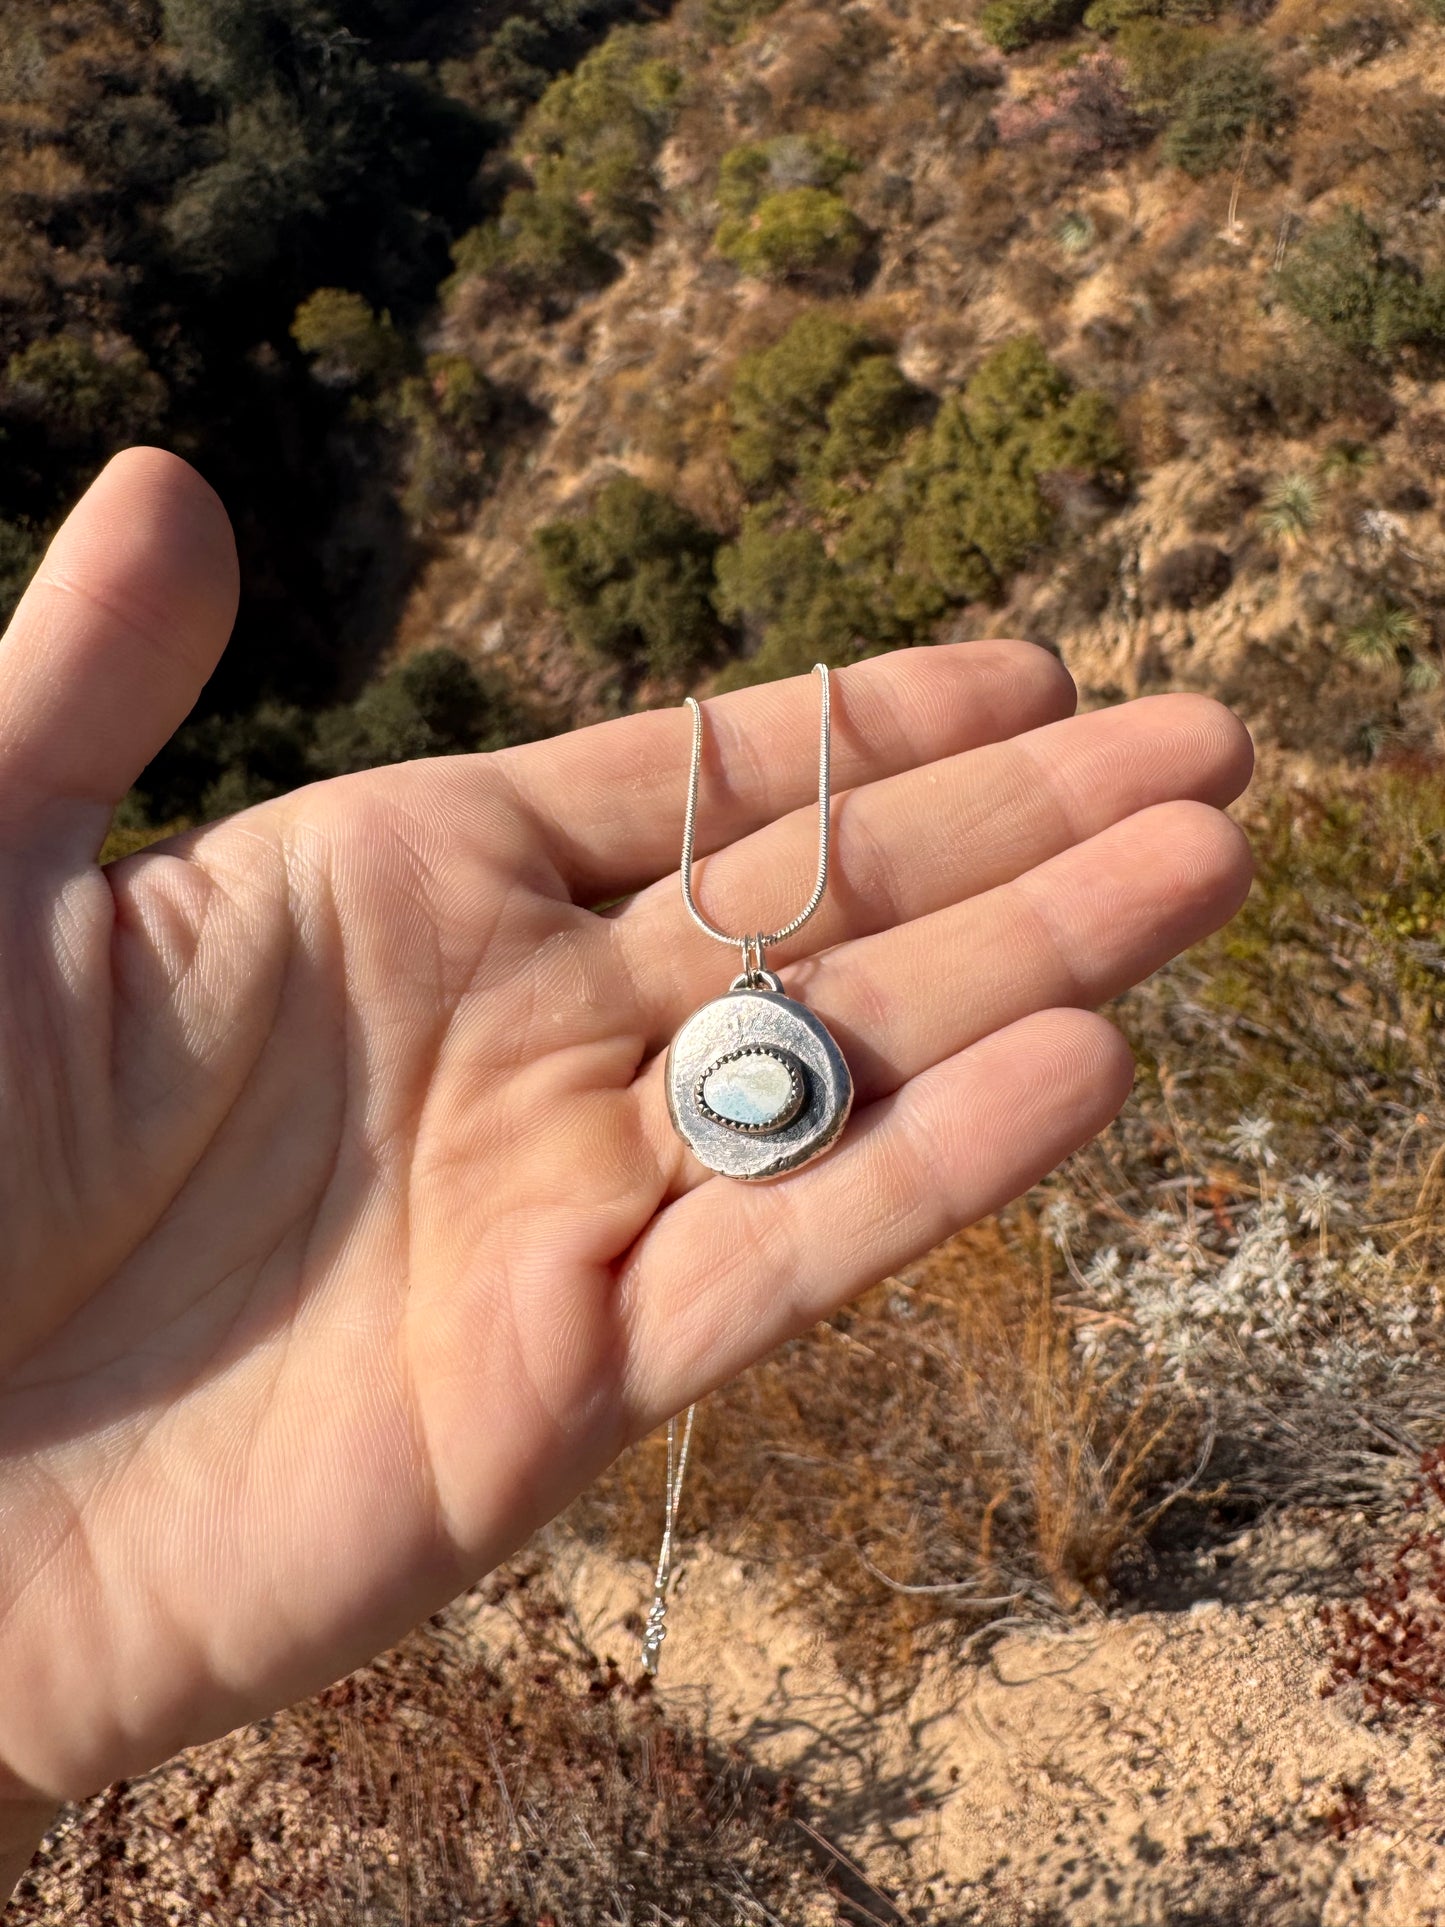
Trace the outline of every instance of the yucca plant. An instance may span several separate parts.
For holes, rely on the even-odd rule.
[[[1343,651],[1356,661],[1381,667],[1396,667],[1407,657],[1413,658],[1414,647],[1423,639],[1424,626],[1419,616],[1406,608],[1380,603],[1347,631],[1343,639]],[[1432,665],[1422,664],[1428,671]]]
[[[1321,491],[1317,479],[1306,473],[1297,471],[1283,477],[1275,483],[1266,496],[1261,510],[1260,523],[1263,532],[1272,539],[1288,547],[1298,546],[1308,538],[1319,520]]]
[[[1057,223],[1055,237],[1061,251],[1070,256],[1077,256],[1087,252],[1097,238],[1095,224],[1087,213],[1076,209],[1064,214]]]
[[[1352,482],[1372,467],[1380,460],[1378,451],[1368,443],[1347,440],[1333,442],[1325,453],[1322,464],[1322,475],[1331,481]]]

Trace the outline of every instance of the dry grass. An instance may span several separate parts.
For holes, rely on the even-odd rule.
[[[1445,787],[1436,771],[1405,768],[1311,789],[1272,783],[1251,810],[1262,870],[1256,895],[1237,925],[1126,1001],[1121,1015],[1141,1057],[1141,1080],[1124,1119],[1052,1185],[1080,1216],[1068,1271],[1028,1207],[975,1227],[703,1405],[685,1528],[762,1567],[824,1631],[845,1670],[878,1686],[906,1686],[924,1654],[941,1644],[956,1651],[1000,1617],[1063,1615],[1099,1598],[1166,1508],[1188,1492],[1231,1514],[1282,1499],[1325,1505],[1384,1502],[1401,1455],[1430,1442],[1445,1413],[1434,1386],[1445,1337],[1434,1284],[1445,1271],[1445,1102],[1434,1051],[1445,994]],[[1126,1310],[1104,1313],[1079,1271],[1100,1248],[1149,1253],[1188,1197],[1224,1267],[1280,1187],[1319,1174],[1339,1190],[1331,1253],[1346,1256],[1369,1240],[1381,1257],[1353,1285],[1276,1353],[1214,1352],[1213,1383],[1162,1382]],[[631,1452],[572,1512],[573,1525],[641,1558],[655,1552],[663,1477],[660,1440]],[[1246,1112],[1270,1117],[1279,1173],[1267,1185],[1225,1153],[1229,1127]],[[1359,1363],[1361,1396],[1351,1407],[1309,1348],[1322,1342]],[[1416,1307],[1411,1347],[1370,1350],[1401,1305]],[[1314,1262],[1314,1233],[1290,1231],[1302,1264]]]
[[[793,1818],[793,1792],[666,1718],[646,1688],[630,1685],[580,1643],[545,1587],[518,1569],[494,1577],[487,1598],[509,1610],[515,1640],[504,1657],[482,1659],[459,1610],[426,1623],[399,1647],[317,1697],[65,1813],[6,1919],[15,1926],[236,1927],[265,1921],[310,1927],[562,1927],[564,1923],[705,1927],[784,1921],[788,1927],[829,1927],[843,1919],[809,1836]]]
[[[1058,1301],[1051,1249],[1026,1213],[980,1225],[764,1363],[702,1406],[686,1508],[688,1529],[772,1571],[783,1592],[822,1626],[846,1671],[877,1686],[904,1686],[930,1645],[960,1641],[1006,1614],[1057,1615],[1102,1592],[1117,1556],[1141,1533],[1166,1454],[1180,1447],[1154,1400],[1119,1401],[1111,1381],[1078,1359],[1070,1311]],[[573,1509],[572,1524],[640,1557],[655,1551],[662,1480],[661,1446],[654,1439],[628,1455]]]

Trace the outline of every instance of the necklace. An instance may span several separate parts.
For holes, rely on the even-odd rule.
[[[815,1015],[785,993],[780,979],[765,967],[765,951],[797,933],[815,913],[826,896],[830,850],[831,754],[830,669],[820,663],[814,668],[821,681],[818,868],[812,896],[799,914],[774,933],[732,936],[715,927],[698,908],[693,891],[694,846],[703,744],[703,710],[694,697],[686,698],[693,715],[691,765],[681,864],[683,900],[694,922],[713,940],[741,948],[742,970],[725,995],[706,1004],[687,1021],[669,1048],[666,1071],[669,1108],[676,1130],[704,1165],[723,1176],[752,1181],[774,1178],[801,1168],[829,1151],[845,1127],[854,1097],[850,1071],[833,1037]],[[656,1676],[664,1640],[682,1487],[691,1446],[696,1407],[688,1408],[680,1433],[677,1417],[668,1421],[664,1529],[642,1644],[643,1669]]]
[[[670,1112],[676,1129],[705,1167],[731,1178],[753,1181],[775,1178],[810,1163],[833,1146],[847,1122],[853,1096],[852,1079],[842,1053],[821,1020],[786,993],[779,978],[766,968],[765,951],[797,933],[815,913],[826,895],[830,852],[831,690],[827,665],[817,664],[822,691],[819,769],[819,854],[815,889],[805,907],[790,921],[772,933],[735,936],[718,929],[699,909],[693,891],[693,858],[703,741],[703,710],[694,697],[686,699],[693,714],[692,756],[681,866],[683,900],[695,924],[715,941],[740,948],[743,967],[726,994],[700,1008],[677,1034],[668,1053],[666,1079]]]

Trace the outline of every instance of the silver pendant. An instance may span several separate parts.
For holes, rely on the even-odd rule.
[[[785,994],[780,980],[770,971],[755,969],[735,979],[728,993],[700,1008],[679,1031],[668,1052],[666,1074],[669,1108],[676,1129],[705,1167],[736,1180],[764,1181],[801,1168],[829,1150],[846,1126],[853,1099],[853,1082],[845,1059],[825,1025],[803,1005]]]

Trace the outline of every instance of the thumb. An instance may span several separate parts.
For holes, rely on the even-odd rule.
[[[138,447],[118,455],[108,464],[57,533],[0,644],[0,820],[29,840],[79,840],[93,857],[115,804],[188,713],[228,639],[238,600],[238,569],[231,527],[218,497],[188,464],[160,449]]]

